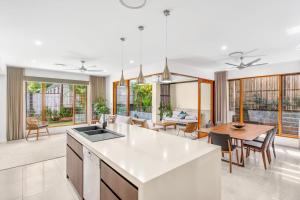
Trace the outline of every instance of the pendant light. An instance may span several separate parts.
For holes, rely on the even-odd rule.
[[[124,45],[125,39],[123,36],[121,39],[120,37],[121,43],[121,64],[122,68],[125,68],[124,67]],[[121,77],[119,82],[119,86],[121,87],[125,87],[126,85],[123,72],[123,69],[122,70],[122,72]]]
[[[142,72],[142,57],[143,59],[142,55],[143,57],[142,52],[143,54],[142,47],[142,31],[144,30],[144,26],[139,26],[138,28],[140,32],[140,70],[136,83],[139,85],[145,84],[145,79]]]
[[[161,81],[163,83],[170,83],[171,81],[171,74],[168,67],[168,60],[167,56],[168,52],[167,54],[168,46],[167,47],[168,43],[168,31],[167,33],[168,28],[167,19],[170,14],[170,11],[168,10],[164,10],[163,12],[166,17],[165,28],[165,65],[164,70],[162,74]]]

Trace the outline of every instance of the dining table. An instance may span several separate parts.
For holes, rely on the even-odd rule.
[[[240,128],[236,128],[232,125],[235,123],[230,122],[232,123],[219,124],[221,125],[211,127],[209,128],[201,128],[198,130],[198,134],[201,133],[207,133],[212,132],[220,134],[229,134],[231,138],[235,139],[239,141],[240,141],[241,153],[240,163],[238,163],[238,165],[243,167],[245,166],[244,157],[244,145],[243,145],[245,140],[250,141],[251,141],[260,136],[267,133],[275,128],[274,126],[257,124],[244,123],[244,127]]]

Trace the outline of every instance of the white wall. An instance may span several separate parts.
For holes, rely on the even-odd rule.
[[[300,61],[291,61],[293,62],[289,62],[281,63],[271,64],[264,66],[252,67],[247,69],[239,70],[233,70],[228,72],[228,79],[232,79],[249,77],[267,75],[273,75],[280,74],[291,73],[300,72]]]
[[[198,110],[198,82],[190,82],[188,83],[183,83],[175,84],[171,84],[170,88],[171,104],[173,108],[180,108],[189,109]]]
[[[24,75],[26,76],[41,77],[52,78],[61,79],[74,80],[89,81],[89,75],[83,74],[72,73],[64,72],[53,71],[49,70],[33,69],[25,69]]]

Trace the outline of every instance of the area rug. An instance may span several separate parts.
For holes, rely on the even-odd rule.
[[[0,170],[21,166],[43,161],[61,157],[65,156],[66,152],[66,133],[57,134],[48,136],[41,136],[37,142],[34,138],[29,138],[27,142],[24,138],[24,140],[11,141],[6,143],[0,144]]]

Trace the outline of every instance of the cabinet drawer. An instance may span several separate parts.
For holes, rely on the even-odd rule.
[[[118,197],[116,197],[110,189],[101,181],[100,186],[100,199],[103,200],[119,200]]]
[[[71,136],[68,133],[67,135],[67,143],[70,148],[82,159],[83,159],[83,149],[82,144],[81,144]]]
[[[138,198],[138,189],[131,183],[120,175],[104,162],[101,162],[101,178],[106,184],[120,199],[125,200],[137,200]]]
[[[67,147],[66,164],[67,176],[68,176],[70,181],[73,185],[74,187],[77,191],[81,198],[83,197],[83,162],[74,152],[68,145]]]

